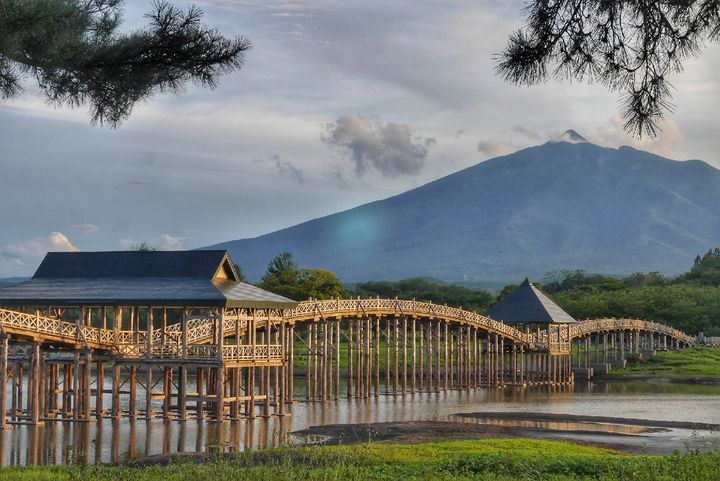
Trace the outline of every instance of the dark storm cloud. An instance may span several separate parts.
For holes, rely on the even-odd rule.
[[[354,164],[354,171],[359,177],[373,169],[388,177],[393,177],[418,173],[425,165],[429,150],[436,144],[436,139],[429,137],[422,137],[414,133],[407,124],[385,123],[367,118],[357,114],[339,117],[334,123],[327,124],[323,140],[327,145],[340,149]]]

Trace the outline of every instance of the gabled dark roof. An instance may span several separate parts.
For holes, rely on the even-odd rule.
[[[573,323],[577,321],[528,281],[527,277],[522,284],[515,290],[489,309],[487,315],[492,318],[510,324],[521,323],[525,324],[534,323]]]
[[[48,253],[31,280],[0,289],[0,306],[10,307],[23,306],[138,305],[142,306],[279,308],[284,309],[295,307],[297,302],[254,286],[236,281],[237,277],[232,261],[226,251],[151,251],[147,252],[124,251],[120,252],[90,252]]]
[[[209,251],[118,251],[96,252],[51,252],[46,255],[33,277],[46,279],[59,278],[178,278],[197,278],[212,279],[221,264],[228,255],[226,251],[218,250]]]

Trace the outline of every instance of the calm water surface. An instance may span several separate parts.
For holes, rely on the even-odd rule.
[[[206,421],[201,424],[195,421],[164,423],[160,420],[130,422],[127,418],[114,423],[108,419],[90,423],[50,422],[40,427],[16,426],[14,430],[0,431],[0,465],[69,463],[81,459],[88,462],[114,463],[155,455],[182,452],[228,452],[312,441],[290,434],[314,425],[424,420],[460,420],[454,414],[473,412],[533,412],[665,420],[720,424],[720,386],[686,385],[612,382],[608,383],[578,383],[571,389],[552,389],[544,387],[509,388],[498,390],[455,391],[394,397],[384,395],[366,400],[340,400],[328,403],[298,402],[291,408],[292,416],[220,424]],[[304,387],[300,383],[296,386],[298,399],[302,399]],[[138,391],[138,405],[143,407],[144,401]],[[675,436],[690,436],[689,432],[676,432]]]

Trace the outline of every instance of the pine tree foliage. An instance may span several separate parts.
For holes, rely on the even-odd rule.
[[[245,37],[226,38],[215,29],[204,26],[201,22],[202,12],[194,7],[182,9],[164,1],[153,2],[146,27],[132,31],[120,30],[123,23],[122,0],[0,0],[0,97],[5,99],[19,96],[25,81],[35,80],[51,105],[76,107],[88,104],[93,123],[107,124],[114,127],[129,116],[135,104],[161,92],[177,93],[189,82],[214,89],[220,76],[240,68],[246,51],[252,46]]]
[[[526,8],[526,25],[512,35],[504,52],[498,57],[497,72],[509,82],[528,85],[540,83],[548,78],[599,81],[614,91],[621,91],[622,114],[626,121],[625,129],[640,138],[644,133],[654,137],[659,130],[659,124],[666,112],[672,111],[670,76],[682,71],[684,60],[698,55],[706,42],[720,40],[720,0],[532,0]]]

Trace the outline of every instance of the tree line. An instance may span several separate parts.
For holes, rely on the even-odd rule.
[[[576,319],[611,317],[641,318],[668,324],[692,334],[703,332],[707,335],[720,335],[720,248],[715,248],[702,255],[698,255],[688,272],[672,277],[656,272],[632,274],[622,278],[576,270],[550,271],[534,285],[544,292]],[[427,277],[418,277],[394,281],[369,281],[350,286],[344,284],[335,273],[326,269],[299,267],[291,253],[285,251],[272,259],[257,287],[297,300],[360,297],[373,297],[409,299],[453,306],[484,314],[494,304],[518,287],[518,284],[508,284],[496,295],[487,290],[470,288]],[[243,281],[242,270],[237,267]]]

